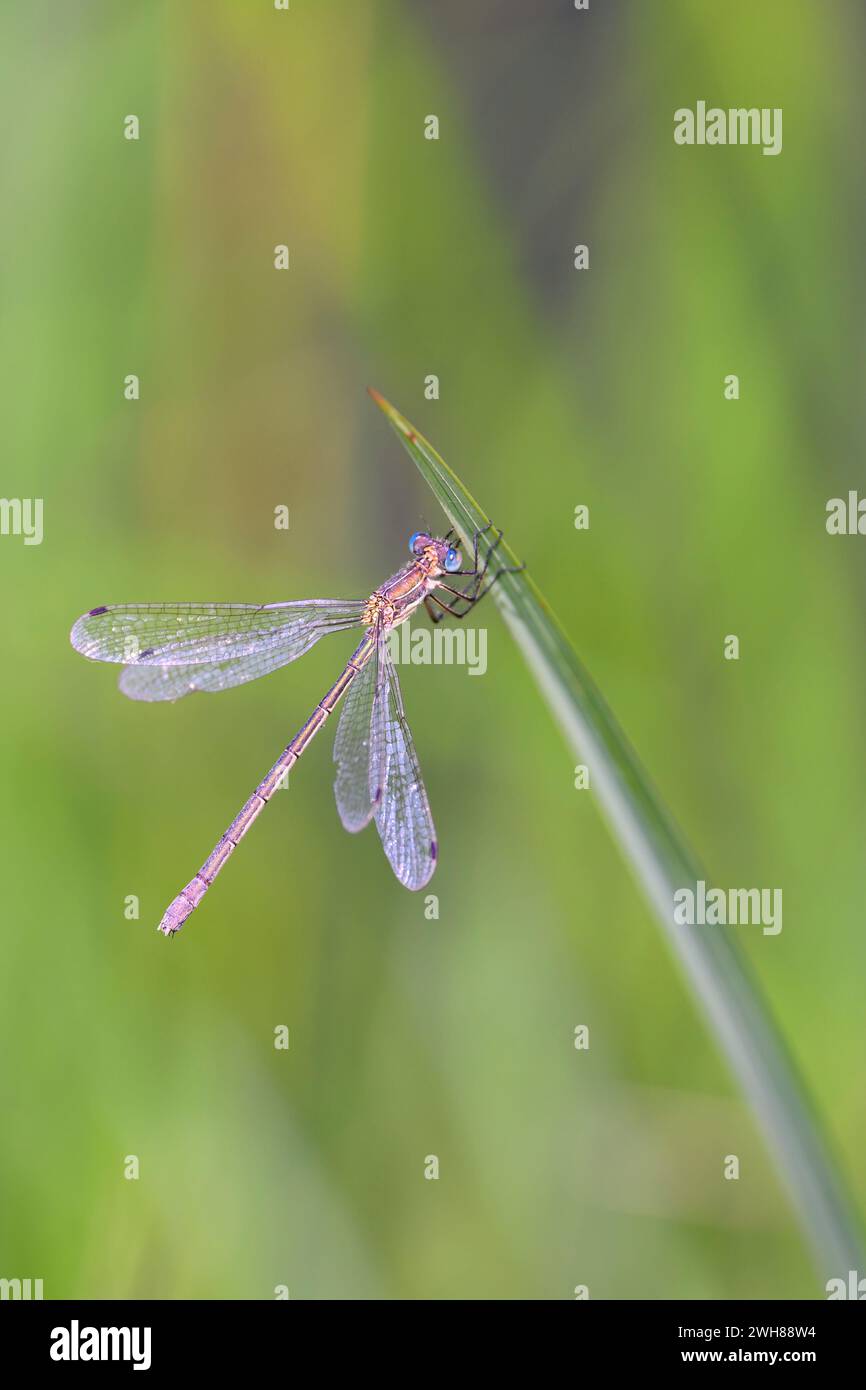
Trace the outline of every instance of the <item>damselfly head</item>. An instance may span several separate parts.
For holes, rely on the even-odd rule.
[[[409,540],[409,552],[418,557],[424,556],[440,570],[451,573],[457,572],[461,565],[460,551],[451,545],[448,538],[435,538],[424,532],[414,532]]]

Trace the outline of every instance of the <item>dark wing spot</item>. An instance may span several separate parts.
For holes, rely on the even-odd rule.
[[[383,789],[380,785],[376,790],[375,795],[373,799],[374,804],[378,804],[381,800],[383,791]]]
[[[149,648],[142,651],[139,655],[139,661],[153,654],[155,650],[154,648]]]
[[[432,841],[430,847],[430,856],[434,863],[437,859],[438,853],[438,845],[436,841]]]
[[[107,612],[108,610],[106,606],[101,606],[89,611],[88,616],[98,616],[103,614]]]

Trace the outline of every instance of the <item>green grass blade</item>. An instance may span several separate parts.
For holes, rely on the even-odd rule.
[[[698,930],[674,925],[674,891],[707,878],[660,803],[636,755],[551,610],[527,572],[503,574],[491,592],[576,757],[588,765],[593,786],[613,834],[649,900],[718,1043],[753,1110],[817,1260],[822,1279],[845,1278],[850,1268],[866,1274],[860,1222],[831,1156],[795,1066],[734,937],[725,929]],[[376,391],[369,392],[389,420],[465,545],[491,520],[426,439]],[[507,565],[519,562],[505,541],[496,553]]]

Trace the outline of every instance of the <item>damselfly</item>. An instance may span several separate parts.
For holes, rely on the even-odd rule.
[[[435,870],[438,850],[434,824],[387,639],[423,603],[435,623],[449,613],[463,619],[508,567],[489,568],[502,534],[488,543],[489,525],[474,535],[472,568],[466,568],[449,532],[442,539],[417,531],[409,539],[411,561],[363,601],[322,599],[261,605],[231,604],[130,604],[95,607],[76,622],[70,635],[73,648],[91,659],[122,664],[120,691],[140,701],[173,701],[194,691],[220,691],[251,681],[296,660],[326,634],[362,626],[367,630],[342,672],[232,822],[200,870],[166,909],[158,929],[169,937],[179,930],[294,764],[341,700],[346,697],[334,745],[336,802],[346,830],[358,832],[374,818],[386,854],[399,881],[412,891],[423,888]],[[446,579],[468,578],[464,589],[448,583]],[[479,546],[483,542],[485,555],[479,566]]]

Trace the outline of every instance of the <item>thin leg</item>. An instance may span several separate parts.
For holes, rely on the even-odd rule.
[[[453,586],[441,582],[436,586],[440,589],[458,598],[464,599],[468,597],[467,591],[461,590],[453,587]]]
[[[486,594],[503,573],[520,572],[526,565],[514,566],[500,566],[484,585],[484,580],[487,575],[491,559],[503,539],[503,532],[499,532],[494,542],[488,546],[482,567],[478,568],[478,550],[480,537],[492,528],[492,522],[475,533],[474,542],[473,569],[453,572],[455,576],[465,575],[475,581],[462,591],[441,582],[438,587],[466,604],[464,612],[459,612],[454,605],[430,595],[443,611],[435,614],[434,622],[441,621],[446,612],[459,619],[464,618]],[[427,604],[428,613],[433,617],[429,604]]]
[[[488,580],[486,585],[474,594],[470,601],[472,606],[476,605],[490,590],[503,574],[519,573],[523,572],[526,568],[525,562],[515,566],[500,566]]]
[[[464,575],[475,581],[464,590],[460,590],[440,581],[439,587],[467,604],[466,610],[461,615],[454,606],[443,603],[439,605],[456,617],[464,617],[478,599],[480,586],[487,572],[491,556],[502,538],[502,533],[488,550],[481,569],[478,568],[478,548],[480,536],[490,529],[491,522],[487,527],[475,534],[473,564],[472,570],[453,572],[456,577]]]
[[[501,530],[493,544],[488,546],[481,569],[478,568],[478,544],[480,536],[486,532],[492,523],[483,531],[476,533],[475,542],[475,550],[472,570],[454,572],[455,577],[466,576],[475,580],[474,588],[471,584],[464,592],[465,597],[472,598],[476,595],[487,572],[491,559],[503,538]]]
[[[445,611],[438,611],[431,606],[434,601],[430,594],[424,600],[424,606],[433,624],[436,625],[443,620],[448,609],[446,605],[435,599],[435,601],[440,603],[440,610],[445,608]]]
[[[442,621],[448,613],[461,621],[471,610],[471,606],[462,612],[457,611],[457,609],[435,595],[431,594],[426,597],[424,601],[427,611],[434,625]],[[436,603],[441,611],[436,611],[431,607],[431,603]]]
[[[475,576],[478,572],[478,552],[480,539],[493,527],[493,523],[489,522],[485,527],[481,528],[475,532],[473,540],[473,568],[470,570],[463,570],[451,572],[456,576]],[[501,532],[499,539],[503,536]]]

